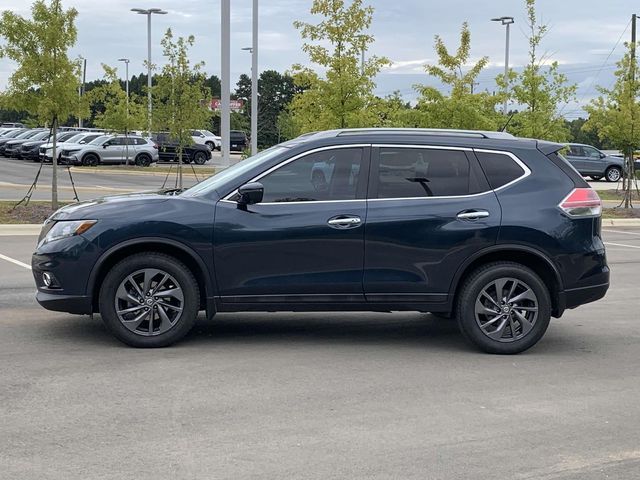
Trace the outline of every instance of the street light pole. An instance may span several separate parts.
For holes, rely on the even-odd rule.
[[[510,29],[510,25],[514,23],[514,18],[507,16],[500,17],[491,19],[491,21],[501,22],[502,25],[506,26],[505,58],[505,71],[504,75],[505,87],[505,94],[503,108],[503,114],[506,116],[508,112],[508,101],[509,83],[508,79],[509,69],[509,55]]]
[[[86,58],[80,57],[83,61],[81,86],[80,85],[79,92],[79,97],[81,101],[84,95],[85,91],[86,75]],[[83,120],[80,115],[78,119],[78,124],[79,128],[83,128]]]
[[[125,82],[126,90],[126,122],[125,135],[128,139],[129,127],[129,64],[130,60],[127,58],[121,58],[117,60],[125,63],[125,72],[126,78]],[[126,147],[126,164],[129,165],[129,159],[128,142],[127,140]]]
[[[142,9],[138,8],[134,8],[130,10],[141,15],[147,15],[147,41],[148,53],[147,57],[148,77],[147,81],[148,95],[148,126],[149,134],[151,134],[152,126],[152,96],[151,91],[152,87],[151,66],[151,15],[156,14],[164,15],[169,13],[159,8]]]

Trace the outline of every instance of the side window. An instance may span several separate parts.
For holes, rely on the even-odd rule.
[[[570,145],[569,147],[568,156],[584,156],[583,148],[580,146],[574,145]]]
[[[591,158],[600,159],[601,157],[600,152],[594,148],[590,147],[583,147],[584,153],[585,151],[585,156]]]
[[[515,162],[512,158],[504,154],[480,152],[476,152],[476,155],[492,189],[496,189],[522,176],[525,172],[522,167]]]
[[[377,198],[405,198],[466,195],[477,192],[478,188],[467,157],[464,151],[415,148],[381,148],[379,152],[378,169],[378,184]]]
[[[326,150],[310,154],[289,163],[258,180],[264,185],[264,193],[263,202],[323,201],[330,200],[352,200],[357,198],[358,184],[361,176],[363,156],[363,151],[359,148],[346,148]]]
[[[136,146],[137,145],[145,145],[147,142],[142,138],[135,138],[130,140],[134,140]]]

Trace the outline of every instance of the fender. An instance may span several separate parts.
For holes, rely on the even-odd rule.
[[[556,266],[550,258],[544,253],[536,248],[525,245],[517,244],[507,244],[496,244],[479,251],[465,260],[465,261],[457,270],[453,278],[449,291],[449,301],[453,302],[454,297],[463,273],[473,262],[484,256],[492,253],[506,250],[517,251],[534,255],[544,262],[551,268],[558,283],[559,289],[559,293],[563,292],[564,288],[562,278]]]
[[[111,247],[98,258],[93,267],[89,276],[86,293],[92,297],[94,293],[94,288],[98,273],[105,262],[111,256],[124,248],[136,245],[150,243],[158,243],[177,248],[193,259],[204,273],[205,281],[206,305],[209,318],[216,312],[214,298],[216,294],[216,288],[212,279],[212,272],[197,252],[190,247],[176,240],[160,237],[137,237],[137,238],[124,241],[117,244]]]

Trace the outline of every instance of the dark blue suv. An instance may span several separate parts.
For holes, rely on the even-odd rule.
[[[609,274],[601,232],[601,204],[598,196],[558,152],[564,145],[514,137],[496,132],[362,129],[313,133],[268,149],[186,190],[123,195],[67,206],[57,211],[45,222],[32,263],[39,303],[47,309],[80,314],[99,312],[110,331],[123,342],[136,347],[164,347],[177,341],[191,329],[201,309],[211,318],[216,312],[265,311],[418,311],[456,318],[465,337],[485,352],[518,353],[534,345],[544,335],[551,317],[560,317],[565,310],[602,298],[609,287]]]

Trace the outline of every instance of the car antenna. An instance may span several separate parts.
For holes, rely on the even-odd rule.
[[[516,113],[512,112],[506,122],[504,126],[498,131],[503,132],[504,132],[515,114]]]

